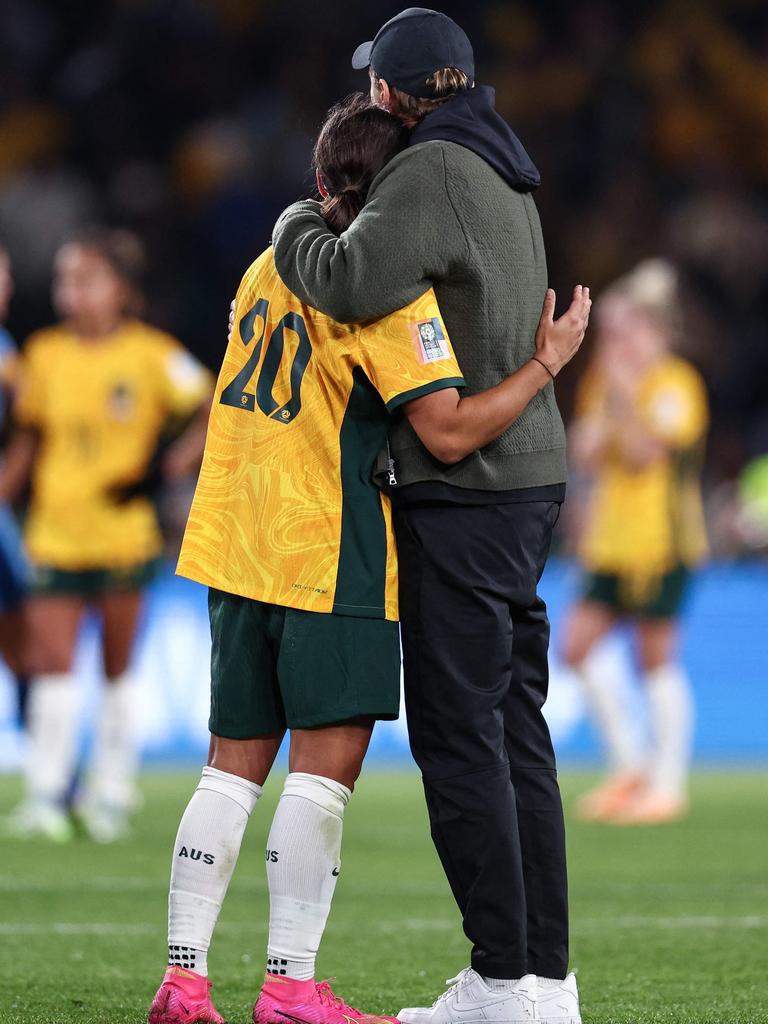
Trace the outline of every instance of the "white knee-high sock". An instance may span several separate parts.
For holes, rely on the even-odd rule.
[[[168,932],[169,962],[207,976],[207,953],[213,932],[237,859],[249,816],[262,792],[261,787],[242,778],[207,766],[182,818],[174,846],[169,899]]]
[[[597,655],[589,654],[576,670],[595,720],[604,746],[610,771],[623,774],[639,772],[644,766],[642,747],[631,716],[626,708],[621,689],[616,680],[607,676]]]
[[[646,673],[644,679],[647,690],[654,747],[651,769],[651,785],[658,792],[673,796],[683,796],[686,790],[691,756],[694,719],[693,697],[687,674],[680,664],[669,663]]]
[[[136,726],[136,688],[132,674],[128,671],[106,683],[102,693],[100,713],[97,723],[91,765],[89,798],[95,803],[129,811],[134,806],[136,798],[135,782],[138,768],[139,753]]]
[[[62,802],[72,781],[77,761],[79,733],[79,693],[74,676],[70,673],[42,674],[32,679],[28,710],[28,727],[29,741],[26,780],[29,799],[49,802]]]
[[[314,977],[316,955],[326,924],[339,871],[344,809],[352,793],[347,787],[331,779],[304,773],[290,773],[287,778],[271,827],[266,850],[267,875],[270,898],[270,915],[267,972],[307,981]]]

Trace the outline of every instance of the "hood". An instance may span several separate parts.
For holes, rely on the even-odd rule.
[[[480,86],[454,96],[425,117],[413,130],[409,142],[411,146],[430,141],[447,141],[461,145],[473,151],[483,159],[514,189],[521,192],[531,191],[540,185],[540,175],[517,136],[495,109],[495,89],[485,86]]]

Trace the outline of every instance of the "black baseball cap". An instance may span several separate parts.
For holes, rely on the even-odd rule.
[[[472,46],[465,32],[450,18],[441,12],[422,8],[408,8],[381,26],[374,39],[358,46],[352,58],[352,67],[359,70],[372,66],[377,75],[405,93],[418,98],[428,98],[433,95],[426,83],[428,78],[438,70],[451,67],[461,70],[473,81],[475,72]]]

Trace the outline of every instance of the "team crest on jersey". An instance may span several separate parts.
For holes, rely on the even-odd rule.
[[[129,384],[122,382],[113,386],[109,398],[109,412],[113,419],[124,422],[130,419],[135,415],[136,407],[135,395],[133,390]]]
[[[409,325],[419,359],[422,364],[430,363],[450,358],[447,342],[443,330],[441,322],[437,317],[414,323]]]

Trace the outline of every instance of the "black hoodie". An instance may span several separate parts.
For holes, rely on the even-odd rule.
[[[529,192],[537,188],[541,182],[539,173],[517,136],[495,109],[495,90],[487,86],[479,86],[456,95],[425,117],[412,131],[409,144],[413,146],[429,141],[447,141],[461,145],[473,151],[483,159],[514,189],[520,192]]]

